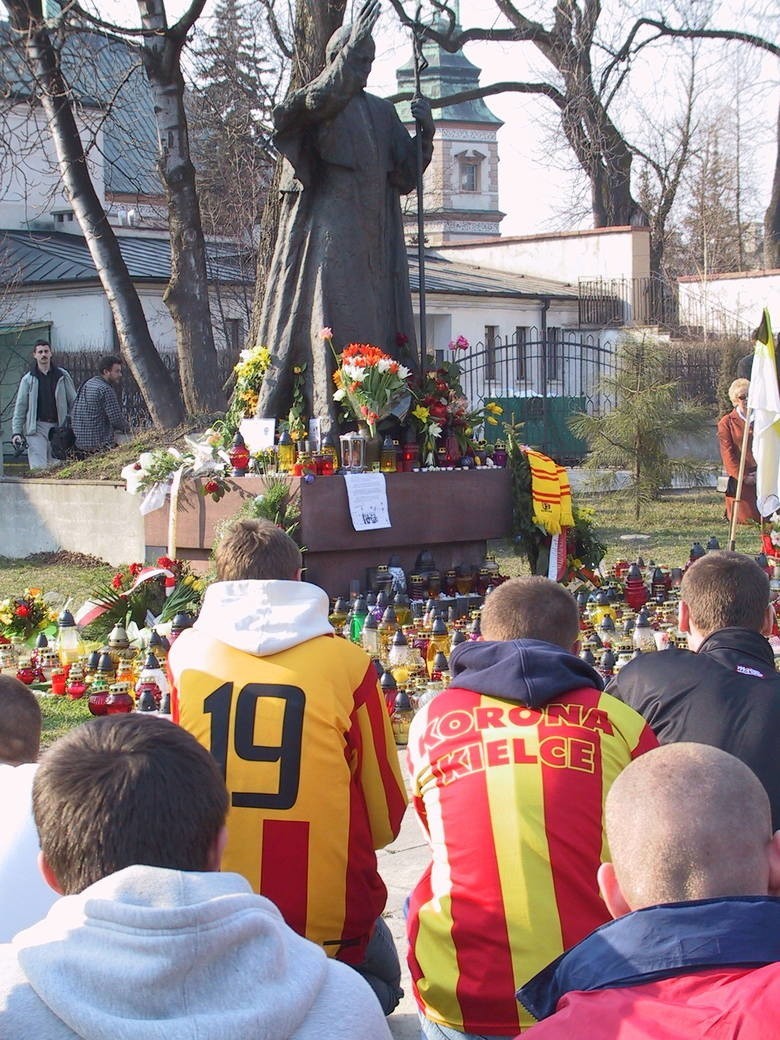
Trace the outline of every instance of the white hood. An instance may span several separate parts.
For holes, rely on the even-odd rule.
[[[202,607],[194,629],[241,651],[258,656],[270,656],[317,636],[333,634],[333,629],[328,621],[329,603],[327,594],[319,587],[305,582],[278,580],[246,580],[214,583],[207,588]]]
[[[135,865],[101,880],[80,894],[60,899],[42,922],[19,934],[12,945],[23,973],[40,1000],[70,1029],[85,1040],[257,1040],[284,1040],[297,1036],[326,983],[330,967],[322,950],[287,928],[274,904],[252,892],[245,880],[232,873],[189,873]]]

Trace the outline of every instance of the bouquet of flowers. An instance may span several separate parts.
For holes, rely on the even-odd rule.
[[[430,354],[427,360],[430,366],[423,374],[418,395],[419,403],[412,413],[421,447],[423,459],[431,465],[435,449],[435,441],[441,436],[444,429],[450,430],[457,440],[460,451],[463,455],[473,448],[475,428],[485,424],[496,426],[503,409],[496,402],[488,402],[474,409],[464,394],[461,382],[461,367],[456,361],[444,361],[437,365],[435,359]],[[469,344],[463,335],[449,345],[451,350],[468,350]]]
[[[220,432],[211,428],[198,438],[185,437],[185,451],[170,447],[142,453],[137,460],[122,469],[121,475],[125,480],[128,493],[144,495],[140,510],[144,514],[162,506],[166,496],[170,491],[174,474],[180,471],[187,477],[206,477],[201,493],[210,495],[214,501],[219,501],[228,489],[227,470],[230,464],[227,453],[219,447],[222,438]]]
[[[410,371],[376,346],[354,343],[347,346],[341,354],[336,356],[338,366],[333,376],[337,388],[334,394],[334,400],[343,402],[356,419],[367,423],[372,436],[376,433],[376,426],[379,421],[392,413],[402,418],[406,415],[411,398],[408,382],[411,375]],[[323,329],[320,335],[332,345],[332,333],[330,329]]]
[[[39,589],[26,589],[21,596],[8,598],[0,602],[0,630],[8,641],[14,637],[27,640],[56,621],[57,615],[49,609]]]
[[[250,349],[245,349],[240,352],[239,359],[233,370],[235,382],[224,423],[228,443],[239,426],[242,418],[255,416],[260,390],[265,373],[270,365],[271,357],[268,348],[264,346],[257,346]]]
[[[110,581],[97,586],[76,614],[76,623],[86,630],[87,637],[99,641],[104,639],[116,624],[135,624],[139,629],[145,627],[149,614],[159,622],[170,620],[177,612],[197,614],[206,584],[191,572],[186,562],[161,556],[153,567],[137,562],[128,564],[118,569]]]

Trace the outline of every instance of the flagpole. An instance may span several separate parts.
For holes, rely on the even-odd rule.
[[[424,165],[423,153],[422,122],[418,119],[416,125],[417,169],[417,228],[419,324],[420,331],[419,342],[419,358],[421,379],[426,369],[427,361],[427,326],[426,299],[424,211],[423,184]],[[422,97],[421,82],[421,73],[430,65],[423,54],[424,36],[421,18],[422,3],[418,3],[413,32],[413,46],[415,89],[415,98]]]
[[[739,507],[741,501],[748,442],[750,431],[749,413],[746,407],[746,414],[742,439],[740,459],[740,463],[738,473],[736,493],[732,503],[732,511],[730,527],[729,544],[730,551],[735,551],[735,538]]]

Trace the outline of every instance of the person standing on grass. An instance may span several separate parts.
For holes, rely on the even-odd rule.
[[[735,503],[745,425],[748,420],[748,410],[747,405],[750,383],[748,379],[738,378],[731,383],[728,393],[733,409],[719,420],[717,427],[717,437],[723,466],[728,478],[725,500],[726,516],[731,521],[734,508],[738,510],[737,523],[742,524],[761,521],[756,496],[756,462],[752,449],[752,430],[748,429],[744,472],[740,502]]]
[[[28,451],[28,461],[31,470],[47,469],[60,463],[53,455],[48,435],[55,426],[64,424],[76,398],[76,393],[71,376],[67,371],[54,364],[51,345],[43,339],[36,341],[33,351],[33,362],[29,370],[21,379],[16,398],[12,420],[12,443],[19,449],[26,438]]]

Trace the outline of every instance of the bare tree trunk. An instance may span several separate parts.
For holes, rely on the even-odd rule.
[[[9,0],[7,6],[14,29],[24,34],[27,57],[54,142],[63,181],[109,303],[124,357],[141,391],[155,425],[167,428],[177,425],[183,418],[181,402],[175,386],[152,341],[140,301],[106,214],[92,183],[67,88],[59,64],[59,56],[43,23],[35,18],[29,6],[19,0]]]
[[[771,199],[764,218],[764,264],[767,269],[780,269],[780,105],[778,111],[777,142],[777,152]]]
[[[181,52],[186,40],[186,32],[181,23],[169,29],[163,0],[139,0],[139,10],[145,34],[141,52],[146,73],[153,91],[160,152],[158,167],[167,195],[171,253],[171,277],[163,298],[175,325],[180,375],[185,406],[190,415],[224,408],[224,396],[221,390],[210,309],[205,243],[195,182],[195,171],[190,156],[187,121],[184,105],[184,82],[181,70]]]
[[[293,63],[288,95],[314,78],[325,65],[325,49],[328,39],[342,24],[347,0],[296,0]],[[270,266],[276,242],[281,205],[279,187],[282,163],[280,158],[276,165],[272,182],[267,195],[261,221],[257,260],[256,283],[249,342],[255,344],[265,292],[267,273]],[[266,344],[272,350],[273,344]]]

